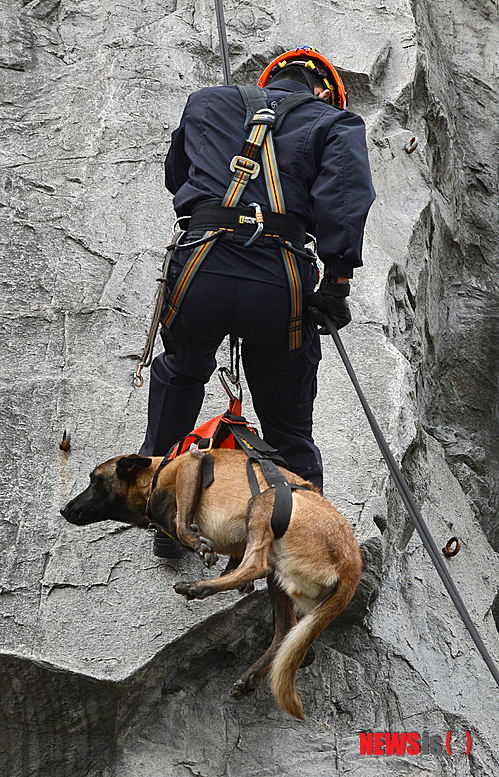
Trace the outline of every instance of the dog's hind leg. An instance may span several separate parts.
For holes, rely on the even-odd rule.
[[[266,576],[268,570],[267,559],[274,537],[271,527],[271,518],[275,494],[272,488],[250,499],[247,520],[247,542],[244,555],[238,567],[233,571],[216,579],[193,582],[180,581],[174,585],[175,591],[189,599],[203,599],[211,595],[228,590],[240,589],[255,580]]]
[[[237,568],[241,561],[241,558],[230,556],[227,564],[225,568],[221,573],[220,577],[224,576],[228,574]],[[254,592],[254,586],[253,582],[251,582],[239,589],[240,593],[244,594],[248,594]]]
[[[239,679],[234,685],[231,691],[231,696],[236,699],[252,694],[261,681],[266,675],[282,641],[291,628],[297,623],[291,599],[278,585],[275,578],[275,573],[271,572],[267,577],[268,591],[275,617],[275,629],[272,641],[268,649]]]

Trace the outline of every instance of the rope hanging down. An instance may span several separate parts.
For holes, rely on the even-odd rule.
[[[231,75],[226,30],[222,0],[215,0],[215,9],[217,22],[222,60],[222,65],[225,85],[231,85],[233,84]]]
[[[370,425],[383,457],[394,480],[400,495],[430,557],[466,627],[498,686],[499,686],[499,672],[485,646],[466,608],[430,533],[405,479],[395,460],[366,400],[344,347],[337,330],[331,318],[324,313],[324,319],[327,328],[333,339],[365,412]]]

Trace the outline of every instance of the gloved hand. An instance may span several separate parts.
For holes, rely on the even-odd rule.
[[[338,330],[350,323],[351,319],[351,315],[347,299],[346,298],[350,292],[350,286],[349,282],[340,283],[323,278],[318,290],[309,296],[308,300],[310,317],[316,323],[323,327],[325,326],[323,312],[330,316]],[[327,334],[329,330],[323,329],[319,334]]]

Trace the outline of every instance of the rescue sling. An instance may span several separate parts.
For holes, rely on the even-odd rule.
[[[163,323],[167,328],[171,326],[196,273],[201,266],[215,242],[221,237],[240,241],[245,238],[244,246],[248,246],[257,240],[278,245],[286,272],[290,291],[291,313],[289,332],[289,350],[300,348],[302,343],[303,293],[296,255],[314,262],[317,256],[304,248],[306,237],[305,227],[296,216],[287,217],[273,140],[273,132],[278,130],[285,116],[293,109],[307,102],[321,99],[308,92],[297,92],[283,99],[275,109],[269,107],[268,99],[264,90],[259,86],[237,87],[246,107],[245,128],[251,128],[240,154],[231,159],[230,166],[233,175],[226,192],[220,203],[206,202],[194,209],[189,227],[189,232],[206,227],[201,239],[183,243],[177,240],[176,249],[193,249],[180,274],[167,302]],[[264,172],[270,211],[264,213],[258,203],[251,203],[251,207],[238,206],[240,199],[249,181],[259,175],[261,167]],[[248,225],[256,225],[252,232]]]
[[[215,417],[198,427],[175,444],[165,456],[154,475],[150,492],[156,487],[160,472],[168,463],[188,450],[193,443],[199,452],[204,453],[202,461],[202,484],[204,488],[209,487],[214,479],[213,459],[210,454],[212,448],[242,449],[248,455],[247,468],[248,483],[253,497],[261,492],[252,462],[258,463],[269,486],[275,489],[275,499],[271,522],[271,526],[276,539],[281,538],[287,529],[292,509],[292,490],[306,489],[305,486],[289,483],[276,464],[287,469],[286,463],[277,451],[260,438],[257,432],[241,414],[242,410],[241,399],[231,395],[228,411]],[[154,517],[151,513],[148,500],[147,512],[150,519],[154,524]]]

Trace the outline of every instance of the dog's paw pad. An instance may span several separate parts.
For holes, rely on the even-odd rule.
[[[230,693],[231,697],[237,700],[248,696],[254,693],[259,683],[259,681],[254,673],[247,678],[240,678],[233,686]]]
[[[174,586],[174,590],[179,594],[184,596],[187,600],[191,600],[196,598],[196,594],[195,585],[192,584],[186,581],[178,581]]]
[[[198,554],[203,561],[207,567],[212,567],[218,560],[218,555],[214,551],[214,546],[213,542],[203,537],[199,537],[200,543],[201,543],[198,549]]]

